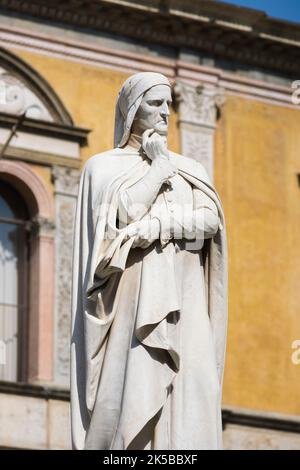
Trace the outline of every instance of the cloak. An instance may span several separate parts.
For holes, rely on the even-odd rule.
[[[168,319],[177,311],[180,317],[180,303],[172,291],[173,267],[169,261],[169,253],[173,246],[172,241],[159,250],[151,245],[135,264],[130,261],[131,247],[135,238],[128,236],[127,228],[118,229],[118,199],[120,190],[126,189],[143,177],[149,168],[149,162],[133,149],[118,148],[95,156],[87,161],[81,176],[75,222],[73,254],[72,302],[71,363],[71,420],[73,449],[89,448],[88,442],[92,433],[99,433],[97,449],[127,449],[140,432],[163,407],[172,388],[172,383],[180,367],[180,358],[176,341],[179,322],[172,323]],[[192,185],[205,193],[217,205],[220,221],[219,229],[213,238],[205,240],[202,250],[208,312],[212,329],[217,370],[221,390],[223,377],[227,323],[227,249],[224,216],[220,200],[201,163],[171,152],[170,159],[178,168],[178,173]],[[116,314],[127,321],[122,331],[114,326]],[[135,311],[132,318],[127,317],[131,311]]]

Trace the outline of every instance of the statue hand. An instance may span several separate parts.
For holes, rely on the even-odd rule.
[[[140,247],[144,249],[149,247],[153,242],[159,238],[160,234],[160,221],[156,218],[151,218],[153,219],[148,219],[140,222],[137,227],[137,231],[134,242],[132,248]]]
[[[147,129],[143,134],[143,141],[142,146],[146,154],[152,161],[159,158],[169,159],[169,153],[167,147],[166,140],[160,135],[152,129]]]

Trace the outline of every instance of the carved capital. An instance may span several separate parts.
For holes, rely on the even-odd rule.
[[[58,166],[54,166],[52,169],[52,178],[55,185],[55,194],[60,194],[77,197],[79,179],[80,181],[80,174],[79,170]]]
[[[206,127],[214,129],[216,125],[217,118],[221,108],[224,103],[224,90],[207,84],[199,84],[197,87],[180,81],[177,81],[174,88],[175,101],[179,104],[179,121],[194,125]]]
[[[53,221],[47,218],[46,218],[39,216],[35,216],[30,222],[30,226],[31,236],[34,237],[39,236],[39,237],[43,236],[48,237],[54,237],[55,227],[55,225]]]

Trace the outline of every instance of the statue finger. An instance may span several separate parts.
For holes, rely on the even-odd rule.
[[[153,134],[154,130],[154,129],[150,128],[152,129],[148,129],[144,131],[142,138],[142,145],[145,150],[145,148],[146,144],[152,134]]]

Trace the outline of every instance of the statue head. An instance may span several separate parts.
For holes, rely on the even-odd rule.
[[[154,129],[159,135],[167,136],[168,131],[169,107],[172,100],[170,87],[161,83],[151,88],[144,94],[140,105],[135,115],[132,126],[132,132],[137,135],[141,136],[146,129]]]
[[[168,129],[169,106],[171,102],[171,86],[169,80],[162,74],[150,72],[142,72],[134,75],[128,78],[123,85],[119,95],[116,107],[115,130],[115,147],[123,147],[127,142],[130,136],[131,132],[141,136],[145,130],[152,128],[158,133],[167,137]]]

